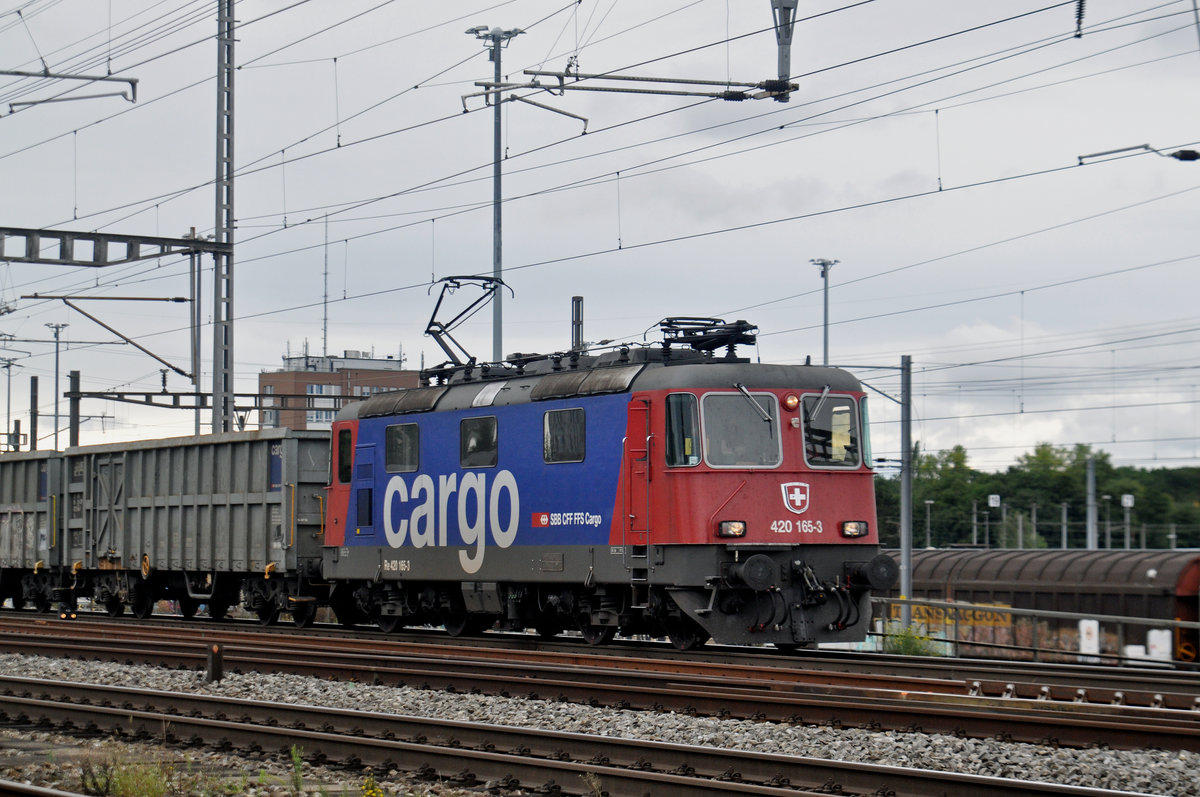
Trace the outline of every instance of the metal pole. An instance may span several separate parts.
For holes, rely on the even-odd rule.
[[[912,598],[912,470],[911,447],[911,356],[903,354],[901,364],[902,385],[901,390],[901,483],[900,506],[900,535],[901,549],[900,586],[901,598],[905,600]],[[901,608],[901,622],[904,629],[911,628],[911,606],[905,603]]]
[[[502,127],[501,96],[498,92],[493,98],[494,108],[494,167],[493,171],[494,185],[493,210],[493,277],[498,280],[502,278],[502,236],[501,181],[502,177],[501,160],[501,133]],[[503,290],[496,290],[493,297],[493,362],[503,362],[502,327],[502,308]],[[491,53],[494,64],[494,80],[497,88],[502,80],[501,65],[501,44],[504,39],[503,34],[498,27],[491,32],[492,49]]]
[[[828,276],[832,266],[841,261],[825,259],[813,259],[809,261],[818,266],[821,270],[821,276],[823,280],[824,308],[823,337],[823,365],[829,365],[829,342],[828,333],[829,311],[829,296],[828,291],[829,283]]]
[[[925,546],[927,549],[932,547],[931,538],[931,529],[930,518],[931,506],[934,502],[933,500],[927,499],[924,501],[926,509],[925,540]]]
[[[583,331],[583,296],[572,296],[571,350],[574,351],[582,352],[584,348]]]
[[[1112,549],[1111,530],[1111,495],[1105,494],[1101,499],[1105,502],[1106,514],[1105,539],[1105,549]]]
[[[977,506],[977,501],[972,501],[972,545],[975,546],[978,544],[978,529]]]
[[[1127,551],[1131,546],[1130,507],[1126,506],[1124,508],[1124,531],[1125,533],[1124,546]]]
[[[30,381],[30,419],[29,450],[33,451],[37,450],[38,433],[38,422],[39,382],[37,376],[31,376]]]
[[[1087,513],[1086,528],[1086,549],[1091,550],[1096,550],[1098,546],[1096,494],[1095,489],[1095,463],[1094,458],[1089,457],[1086,462]]]
[[[235,21],[233,15],[233,0],[218,0],[218,42],[215,207],[215,242],[229,245],[228,251],[214,253],[213,327],[213,389],[212,432],[218,433],[232,430],[234,357],[233,340],[234,258],[233,253],[234,227],[234,74]]]
[[[1068,502],[1061,502],[1061,548],[1065,550],[1068,548]]]
[[[11,370],[13,366],[13,361],[10,359],[5,360],[4,366],[7,373],[7,405],[6,416],[5,441],[8,450],[16,450],[16,446],[13,444],[11,410]]]
[[[80,371],[72,369],[69,373],[69,391],[72,395],[69,401],[69,446],[74,447],[79,445],[80,425],[81,420],[79,395],[80,389]]]
[[[490,28],[480,25],[467,30],[467,34],[487,42],[490,50],[489,59],[494,63],[494,82],[487,93],[494,109],[493,208],[493,279],[502,280],[502,176],[501,161],[502,155],[501,138],[502,124],[501,105],[503,100],[501,58],[501,49],[514,37],[525,32],[519,28],[505,30],[499,27]],[[496,290],[493,296],[493,340],[492,361],[503,362],[502,323],[502,291]]]
[[[53,438],[55,451],[59,450],[59,377],[60,355],[60,331],[69,325],[65,323],[46,323],[45,325],[53,330],[55,345],[54,401],[54,431]]]
[[[193,391],[197,394],[194,411],[194,433],[199,436],[201,424],[201,403],[199,399],[201,363],[200,345],[201,311],[201,281],[200,252],[192,251],[189,256],[191,304],[192,315],[191,320],[191,365]],[[194,227],[191,236],[195,237]]]

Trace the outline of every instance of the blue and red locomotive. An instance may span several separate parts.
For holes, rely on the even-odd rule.
[[[888,589],[898,568],[878,547],[864,395],[854,377],[837,368],[757,364],[736,355],[736,346],[753,343],[755,329],[746,323],[690,318],[663,321],[661,343],[550,355],[515,355],[499,365],[461,361],[446,344],[448,328],[430,321],[430,329],[452,362],[426,372],[423,386],[370,397],[342,409],[329,432],[276,429],[9,454],[0,458],[0,602],[68,612],[84,598],[115,616],[128,611],[147,618],[161,600],[174,600],[185,618],[202,611],[217,620],[239,602],[267,625],[286,612],[299,627],[311,623],[325,605],[345,624],[371,622],[383,629],[435,623],[458,635],[488,628],[578,631],[591,643],[605,642],[617,633],[667,636],[683,650],[708,640],[791,647],[864,638],[870,590]]]
[[[382,394],[344,408],[334,421],[321,576],[333,586],[327,598],[342,622],[372,621],[387,631],[401,625],[442,624],[454,635],[490,628],[535,629],[546,635],[576,629],[591,643],[605,642],[616,633],[667,636],[682,650],[712,639],[724,643],[770,643],[785,648],[864,638],[870,590],[887,590],[896,576],[895,563],[879,553],[863,391],[854,377],[838,368],[758,364],[737,356],[735,346],[754,342],[754,328],[743,321],[666,319],[661,344],[619,347],[601,354],[516,355],[500,367],[456,362],[436,371],[423,387]]]

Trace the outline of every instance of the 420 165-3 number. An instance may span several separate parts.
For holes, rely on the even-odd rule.
[[[772,532],[780,534],[786,534],[797,532],[804,534],[818,534],[822,533],[822,522],[818,520],[793,521],[789,519],[773,521],[770,527]]]

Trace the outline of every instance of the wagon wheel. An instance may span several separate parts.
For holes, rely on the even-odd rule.
[[[683,616],[668,617],[664,623],[668,638],[676,649],[683,651],[691,650],[704,644],[710,637],[709,633],[689,617]]]
[[[330,606],[339,625],[345,628],[352,627],[364,619],[354,603],[352,597],[346,596],[344,592],[335,589],[330,598]]]
[[[154,607],[156,602],[152,593],[148,590],[140,590],[132,596],[131,603],[131,609],[134,616],[140,619],[148,619],[153,613]]]
[[[38,595],[32,599],[33,608],[40,613],[49,613],[52,608],[52,601],[43,595]]]
[[[208,612],[211,619],[217,621],[226,619],[230,605],[229,601],[213,599],[208,602]]]
[[[292,617],[293,623],[297,628],[307,628],[313,624],[316,614],[316,605],[314,601],[295,601],[290,604],[290,613]]]
[[[196,599],[189,597],[181,597],[178,601],[178,605],[180,613],[184,619],[192,619],[195,615],[198,609],[200,602]]]
[[[261,625],[266,626],[272,625],[277,620],[279,613],[279,608],[273,605],[268,605],[256,610],[256,614]]]
[[[107,615],[114,618],[122,616],[125,611],[125,605],[119,597],[112,597],[105,601],[103,605]]]
[[[580,623],[580,631],[584,640],[587,644],[595,646],[608,644],[615,636],[617,630],[616,626],[609,626],[593,625],[585,620]]]
[[[15,594],[11,596],[12,608],[14,610],[20,610],[24,608],[26,603],[25,598],[19,594]]]

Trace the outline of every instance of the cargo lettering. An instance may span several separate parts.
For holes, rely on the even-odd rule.
[[[386,487],[383,505],[383,524],[388,544],[396,549],[410,543],[415,548],[449,545],[450,512],[455,511],[459,536],[467,547],[475,546],[474,552],[460,550],[459,559],[462,569],[469,574],[477,573],[483,562],[488,531],[496,547],[507,548],[514,543],[518,529],[520,508],[519,491],[515,478],[509,470],[499,470],[488,488],[488,473],[467,472],[459,479],[458,474],[438,475],[436,483],[433,476],[426,474],[416,476],[410,488],[401,476],[392,476]],[[501,518],[503,493],[508,495],[507,517]],[[392,513],[398,501],[401,518],[395,520]],[[406,518],[405,504],[414,505]]]

